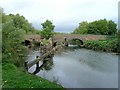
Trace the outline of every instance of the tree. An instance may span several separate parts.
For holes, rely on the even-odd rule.
[[[51,21],[47,20],[45,22],[41,24],[42,26],[41,36],[47,39],[48,39],[53,36],[54,32],[53,33],[54,27],[55,27]]]
[[[88,28],[88,34],[99,34],[100,33],[98,29],[97,28],[98,22],[96,21],[89,23]]]
[[[117,25],[111,20],[109,21],[108,22],[108,34],[111,35],[112,35],[116,34],[117,30],[116,26],[117,28]]]
[[[90,23],[88,27],[88,34],[92,34],[101,35],[99,34],[104,35],[108,35],[108,28],[107,24],[108,24],[106,19],[103,19],[99,20],[97,22],[97,20]]]
[[[108,21],[105,19],[100,19],[102,20],[98,20],[98,24],[97,27],[100,32],[99,34],[104,35],[108,35]]]
[[[21,43],[24,39],[25,32],[21,27],[20,29],[18,24],[17,27],[14,21],[11,16],[7,15],[4,14],[2,17],[3,18],[2,25],[2,40],[3,38],[2,43],[2,58],[3,62],[9,62],[14,64],[18,66],[24,65],[23,64],[23,63],[25,59],[24,57],[20,56],[21,54],[26,55],[26,51],[27,51],[26,47],[21,44]],[[19,51],[21,52],[18,52]]]
[[[29,23],[28,20],[26,20],[24,16],[20,16],[19,14],[13,15],[14,14],[9,14],[8,17],[10,17],[13,22],[15,27],[21,29],[22,29],[27,33],[25,34],[34,33],[35,29],[31,26],[33,25]]]
[[[116,27],[117,25],[111,20],[101,19],[99,20],[98,20],[88,23],[85,21],[84,21],[80,23],[78,28],[77,28],[72,32],[75,34],[88,34],[103,35],[115,35],[117,31]]]
[[[75,29],[76,30],[72,33],[77,34],[87,34],[88,30],[88,22],[86,21],[82,21],[84,22],[79,23],[79,27]]]

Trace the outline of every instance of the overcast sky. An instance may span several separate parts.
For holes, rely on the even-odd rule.
[[[118,20],[118,1],[120,0],[0,0],[0,6],[5,9],[4,10],[5,13],[8,14],[10,13],[15,14],[20,13],[18,14],[22,15],[31,23],[38,29],[42,28],[41,27],[40,25],[47,19],[52,21],[55,26],[56,26],[55,31],[66,32],[70,32],[74,30],[78,25],[80,22],[85,21],[92,21],[106,18],[106,19],[115,21],[117,24]]]

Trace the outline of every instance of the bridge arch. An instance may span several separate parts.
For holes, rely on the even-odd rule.
[[[80,46],[84,44],[83,40],[82,40],[78,38],[74,38],[67,40],[69,46],[69,44],[74,44]]]

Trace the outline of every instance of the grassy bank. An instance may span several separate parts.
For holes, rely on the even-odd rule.
[[[2,70],[2,84],[3,88],[58,88],[56,89],[60,88],[58,89],[63,90],[62,86],[58,85],[55,83],[50,82],[46,80],[35,75],[33,75],[21,70],[21,69],[18,68],[14,65],[10,63],[5,63],[4,65],[3,63]]]
[[[112,38],[109,38],[105,40],[93,41],[87,41],[84,43],[84,47],[88,49],[98,50],[107,52],[111,52],[120,53],[120,41],[119,43],[118,38],[114,38],[116,37]]]

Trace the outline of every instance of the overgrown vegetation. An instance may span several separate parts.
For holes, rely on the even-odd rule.
[[[79,27],[78,27],[71,33],[74,34],[87,34],[102,35],[108,35],[108,38],[105,40],[101,40],[95,41],[91,40],[93,41],[85,41],[84,46],[86,48],[96,50],[100,50],[110,52],[115,52],[120,53],[120,31],[117,32],[117,24],[113,21],[111,20],[102,19],[98,20],[91,22],[88,23],[87,21],[82,21],[84,22],[79,23]]]
[[[105,40],[93,41],[87,41],[84,43],[84,47],[89,49],[98,50],[109,52],[113,52],[120,53],[120,42],[117,40],[119,39],[118,36],[114,36],[116,37],[109,37]]]
[[[3,12],[2,8],[0,13],[2,14],[2,42],[3,40],[2,45],[2,50],[3,62],[8,62],[13,63],[17,66],[21,66],[23,63],[21,62],[24,62],[25,58],[24,54],[25,55],[27,55],[27,47],[26,47],[21,44],[24,40],[25,35],[32,34],[39,34],[40,36],[40,31],[36,30],[32,25],[33,24],[31,24],[26,20],[24,16],[20,16],[19,14],[14,15],[12,14],[7,15],[4,13]]]
[[[117,27],[116,23],[113,21],[111,20],[101,19],[99,20],[98,20],[91,22],[88,23],[87,21],[82,21],[84,22],[79,23],[79,27],[78,27],[71,33],[76,34],[88,34],[103,35],[115,35],[117,31],[116,27]]]
[[[28,48],[26,46],[22,45],[22,41],[24,40],[24,36],[28,34],[40,34],[40,32],[32,27],[32,26],[24,17],[19,15],[20,14],[12,15],[14,14],[5,15],[7,14],[3,13],[3,10],[1,8],[0,15],[2,15],[2,23],[0,23],[0,24],[2,27],[2,65],[3,63],[2,72],[2,83],[3,88],[62,88],[62,87],[54,83],[52,83],[37,76],[28,74],[28,73],[20,69],[21,66],[23,66],[23,63],[26,58],[25,57],[27,54],[27,50]]]
[[[8,62],[13,63],[17,66],[21,66],[19,65],[23,62],[24,58],[19,55],[24,54],[26,54],[23,52],[26,52],[26,47],[22,46],[21,42],[23,41],[24,37],[24,36],[26,33],[26,32],[22,26],[23,24],[23,23],[22,21],[20,25],[20,20],[18,20],[22,17],[17,14],[18,15],[13,15],[9,14],[11,15],[5,15],[3,12],[2,19],[2,42],[3,40],[2,45],[2,57],[3,55],[2,60],[4,62]],[[23,21],[24,20],[25,22],[25,19],[21,20]],[[17,18],[19,19],[16,19]]]

